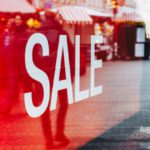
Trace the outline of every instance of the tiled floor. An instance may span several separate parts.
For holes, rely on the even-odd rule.
[[[103,68],[96,71],[95,83],[98,85],[103,85],[104,91],[102,95],[99,95],[81,102],[70,105],[67,115],[66,122],[66,129],[65,131],[67,136],[70,140],[70,144],[60,150],[73,150],[82,147],[81,149],[96,150],[118,150],[119,148],[122,150],[139,150],[139,146],[137,144],[136,136],[139,132],[138,139],[140,135],[142,138],[147,135],[142,136],[140,130],[140,126],[145,126],[139,123],[144,122],[147,124],[148,116],[149,115],[145,116],[150,105],[150,100],[149,102],[150,94],[150,62],[134,61],[118,61],[114,62],[107,62],[103,64]],[[45,140],[42,131],[41,122],[40,118],[35,119],[29,118],[25,112],[24,103],[22,97],[19,103],[14,107],[9,117],[0,116],[0,125],[1,129],[0,136],[0,150],[6,149],[27,150],[31,149],[32,150],[38,149],[40,150],[45,149]],[[81,90],[89,88],[90,74],[90,68],[88,68],[86,74],[81,77]],[[55,133],[57,110],[52,112],[51,113],[51,120],[53,129],[53,133]],[[140,105],[141,107],[141,113],[140,110]],[[149,136],[145,138],[149,138]]]

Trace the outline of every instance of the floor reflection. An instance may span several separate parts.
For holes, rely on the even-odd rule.
[[[142,73],[141,89],[140,102],[140,110],[137,114],[130,118],[122,122],[122,123],[107,131],[102,135],[101,135],[84,146],[78,149],[81,150],[129,150],[149,150],[150,148],[150,101],[150,84],[149,80],[150,74],[150,70],[147,68],[149,63],[145,62],[143,62]]]

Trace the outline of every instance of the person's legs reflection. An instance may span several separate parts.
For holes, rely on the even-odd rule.
[[[49,148],[54,148],[53,138],[52,131],[51,123],[50,112],[48,108],[45,113],[42,115],[41,119],[42,127],[44,135],[46,142],[46,150],[51,149]]]
[[[57,117],[57,121],[56,124],[57,122],[56,129],[57,129],[56,132],[55,140],[62,143],[63,144],[67,144],[69,143],[69,139],[67,139],[67,137],[65,135],[65,123],[68,107],[68,100],[67,91],[65,90],[63,90],[59,92],[59,104],[60,104]]]
[[[68,108],[68,99],[66,90],[63,90],[59,92],[59,102],[60,104],[57,116],[56,127],[56,132],[55,141],[54,140],[52,131],[51,118],[50,110],[48,109],[49,107],[47,109],[43,115],[42,114],[41,120],[43,132],[46,142],[46,149],[58,148],[66,146],[69,142],[69,140],[65,135],[64,130],[65,132],[65,124],[66,116]],[[57,142],[58,143],[56,143],[54,142]]]
[[[40,119],[41,119],[42,130],[44,137],[46,146],[46,150],[48,150],[54,148],[53,134],[52,133],[51,120],[49,106],[48,106],[46,110],[43,115],[42,115]],[[40,84],[36,82],[34,83],[33,84],[33,100],[34,106],[38,107],[39,106],[40,106],[42,101],[41,101],[43,97],[43,93],[39,91],[43,90],[40,88],[42,88]]]

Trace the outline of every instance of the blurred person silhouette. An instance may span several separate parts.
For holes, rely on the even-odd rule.
[[[4,109],[2,112],[3,115],[9,115],[10,112],[13,106],[18,102],[20,93],[20,89],[21,77],[24,71],[23,66],[24,62],[23,61],[23,57],[25,41],[22,40],[22,36],[24,39],[25,35],[26,28],[23,24],[22,17],[17,15],[16,17],[12,17],[8,20],[4,34],[3,43],[3,52],[4,60],[6,68],[7,76],[6,74],[7,86],[7,90],[6,95],[4,98]]]
[[[2,34],[1,48],[3,59],[5,66],[6,71],[7,88],[6,96],[2,101],[3,108],[2,112],[3,114],[7,114],[7,112],[9,109],[9,105],[10,99],[8,98],[13,96],[11,96],[12,92],[11,94],[12,73],[10,66],[13,64],[12,61],[11,57],[12,51],[11,53],[12,49],[12,45],[11,45],[13,37],[13,32],[14,22],[14,18],[10,17],[10,20],[9,18],[4,29],[3,36]]]
[[[34,61],[36,65],[37,66],[46,72],[49,78],[51,84],[51,88],[50,91],[52,91],[52,87],[53,87],[55,68],[56,62],[59,39],[60,34],[61,35],[67,35],[68,46],[69,52],[69,57],[72,81],[73,81],[74,75],[74,66],[75,58],[74,49],[72,45],[69,37],[66,31],[64,31],[62,25],[59,24],[55,19],[53,15],[48,14],[48,16],[46,13],[46,18],[42,18],[41,22],[43,21],[41,28],[36,32],[38,32],[43,34],[47,37],[50,49],[50,56],[43,57],[39,57],[40,55],[40,51],[41,47],[37,45],[37,47],[35,47]],[[65,132],[65,122],[67,114],[68,106],[68,101],[67,90],[65,89],[58,92],[59,105],[56,123],[56,135],[54,136],[52,132],[52,128],[51,113],[49,109],[51,107],[47,107],[47,109],[43,115],[42,114],[41,121],[44,135],[46,142],[46,149],[56,148],[59,147],[63,147],[69,144],[69,139],[66,137]],[[35,83],[35,89],[34,93],[36,93],[35,96],[35,100],[34,104],[39,106],[41,100],[43,96],[43,93],[38,91],[42,91],[42,87],[39,83]],[[60,80],[64,79],[66,78],[64,61],[62,58],[61,63],[61,67]],[[57,145],[56,143],[55,141],[57,141]]]
[[[27,28],[24,24],[21,16],[18,15],[8,21],[7,26],[5,33],[3,45],[4,47],[3,51],[5,56],[4,57],[6,65],[8,85],[7,88],[7,95],[5,98],[5,106],[2,112],[4,115],[8,115],[13,107],[19,99],[20,89],[22,83],[24,87],[24,91],[33,91],[33,102],[36,106],[40,105],[40,101],[43,96],[42,89],[40,84],[34,81],[29,77],[25,68],[25,59],[24,61],[25,47],[28,39],[35,31],[35,30],[31,30],[27,32]],[[53,18],[55,17],[47,14],[46,20],[43,20],[43,23],[40,29],[36,31],[43,33],[47,38],[49,43],[50,49],[50,56],[46,57],[42,57],[41,52],[41,48],[38,44],[34,48],[33,54],[34,56],[33,58],[36,66],[37,66],[46,72],[49,78],[51,85],[51,89],[53,86],[54,75],[55,69],[56,61],[59,38],[59,35],[67,35],[69,54],[70,65],[71,71],[71,77],[73,82],[74,74],[74,64],[75,60],[74,58],[75,54],[74,53],[74,49],[72,45],[69,37],[67,33],[63,29],[61,25]],[[67,114],[68,106],[68,98],[66,90],[62,90],[58,92],[59,102],[59,106],[56,123],[56,135],[54,136],[52,132],[51,120],[50,115],[49,106],[41,118],[41,122],[44,135],[46,142],[46,149],[50,149],[58,147],[62,147],[68,144],[69,140],[65,134],[65,122]],[[64,61],[62,58],[61,69],[60,80],[65,79],[66,75],[65,74]],[[55,141],[59,142],[59,145],[54,145]]]
[[[4,60],[4,45],[3,47],[4,43],[4,39],[5,33],[6,23],[7,23],[5,18],[2,16],[0,16],[1,20],[0,18],[0,89],[1,93],[0,96],[4,97],[3,96],[3,92],[6,90],[4,90],[6,87],[6,80],[4,80],[4,78],[6,75],[6,66]],[[1,99],[0,106],[4,105],[1,103],[3,103]],[[0,109],[2,108],[1,106]]]

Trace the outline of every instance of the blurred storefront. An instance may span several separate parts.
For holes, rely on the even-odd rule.
[[[89,8],[77,6],[64,6],[66,7],[61,7],[57,9],[52,9],[57,15],[57,19],[62,25],[65,31],[66,30],[67,31],[71,38],[72,43],[75,43],[75,35],[80,35],[81,40],[81,44],[82,50],[83,48],[86,53],[86,59],[87,61],[90,60],[90,55],[89,57],[90,49],[91,35],[96,35],[94,34],[105,36],[105,38],[106,39],[105,33],[108,34],[104,30],[106,21],[109,24],[110,21],[112,16],[112,13],[110,13],[103,11],[97,11]],[[104,57],[100,57],[104,60],[106,60],[107,54],[106,48],[107,50],[109,49],[110,51],[110,46],[106,46],[106,42],[107,44],[109,43],[105,41],[103,45],[105,46],[103,47],[97,47],[97,54],[102,56]],[[85,59],[80,59],[83,60]],[[103,52],[102,50],[103,48]]]
[[[124,57],[132,59],[142,58],[147,59],[149,58],[149,49],[147,49],[147,44],[145,33],[145,27],[144,22],[140,15],[139,15],[137,11],[134,7],[124,6],[122,7],[120,7],[120,8],[117,15],[115,19],[116,25],[115,41],[118,43],[118,55],[124,58]]]
[[[139,63],[134,63],[119,61],[115,63],[110,62],[102,66],[101,59],[105,60],[112,59],[113,48],[114,42],[118,42],[119,46],[118,55],[125,57],[134,57],[141,58],[146,56],[145,49],[150,46],[146,42],[143,22],[135,12],[129,9],[122,7],[114,15],[111,7],[106,7],[108,0],[27,0],[6,0],[0,2],[0,91],[0,116],[1,114],[0,124],[2,128],[0,149],[47,149],[66,149],[75,150],[96,137],[100,137],[100,142],[90,146],[90,149],[96,148],[97,150],[102,148],[106,149],[107,144],[105,140],[101,139],[106,132],[139,111],[140,92],[141,80],[142,80],[141,73],[142,68]],[[47,105],[45,102],[45,107],[43,112],[36,115],[31,114],[35,112],[44,104],[44,97],[47,97]],[[101,35],[102,38],[95,39],[96,43],[91,40],[91,35]],[[76,43],[75,35],[80,35],[80,43]],[[57,105],[55,110],[51,110],[52,104]],[[112,133],[108,141],[108,145],[112,139]],[[32,108],[28,108],[29,104]],[[77,48],[80,45],[80,50]]]
[[[90,36],[93,35],[94,31],[93,26],[93,20],[85,9],[86,8],[75,6],[65,6],[57,9],[56,14],[56,18],[60,23],[65,31],[69,34],[72,44],[75,45],[75,35],[80,35],[81,51],[81,56],[80,54],[81,60],[81,69],[80,73],[83,74],[86,72],[86,53],[87,48],[90,44]]]
[[[65,30],[69,33],[72,43],[76,42],[75,41],[75,35],[78,34],[81,36],[81,41],[82,47],[84,44],[84,49],[90,49],[89,46],[91,41],[90,40],[90,35],[98,34],[96,30],[96,26],[95,24],[99,25],[102,30],[103,25],[104,21],[109,22],[113,16],[112,11],[110,6],[108,5],[109,1],[107,0],[61,0],[63,1],[55,0],[31,0],[32,4],[39,10],[49,10],[55,13],[57,17],[57,19],[62,25],[64,29]],[[105,54],[99,54],[101,55],[105,55],[105,59],[106,61],[106,49],[111,52],[110,48],[111,49],[110,43],[106,42],[104,43],[107,43],[107,46],[101,49],[105,49],[102,53],[104,52]],[[120,0],[119,3],[121,4],[124,2]],[[104,36],[105,32],[103,35]],[[104,40],[107,41],[109,40]],[[88,55],[87,58],[88,60]],[[112,4],[111,1],[110,2]]]
[[[113,32],[113,27],[112,20],[113,14],[109,12],[105,11],[97,11],[99,14],[94,13],[96,14],[91,15],[93,19],[94,23],[94,34],[99,35],[101,35],[103,38],[103,43],[99,44],[100,43],[97,43],[96,48],[96,56],[98,59],[102,59],[104,61],[112,59],[112,48]]]

